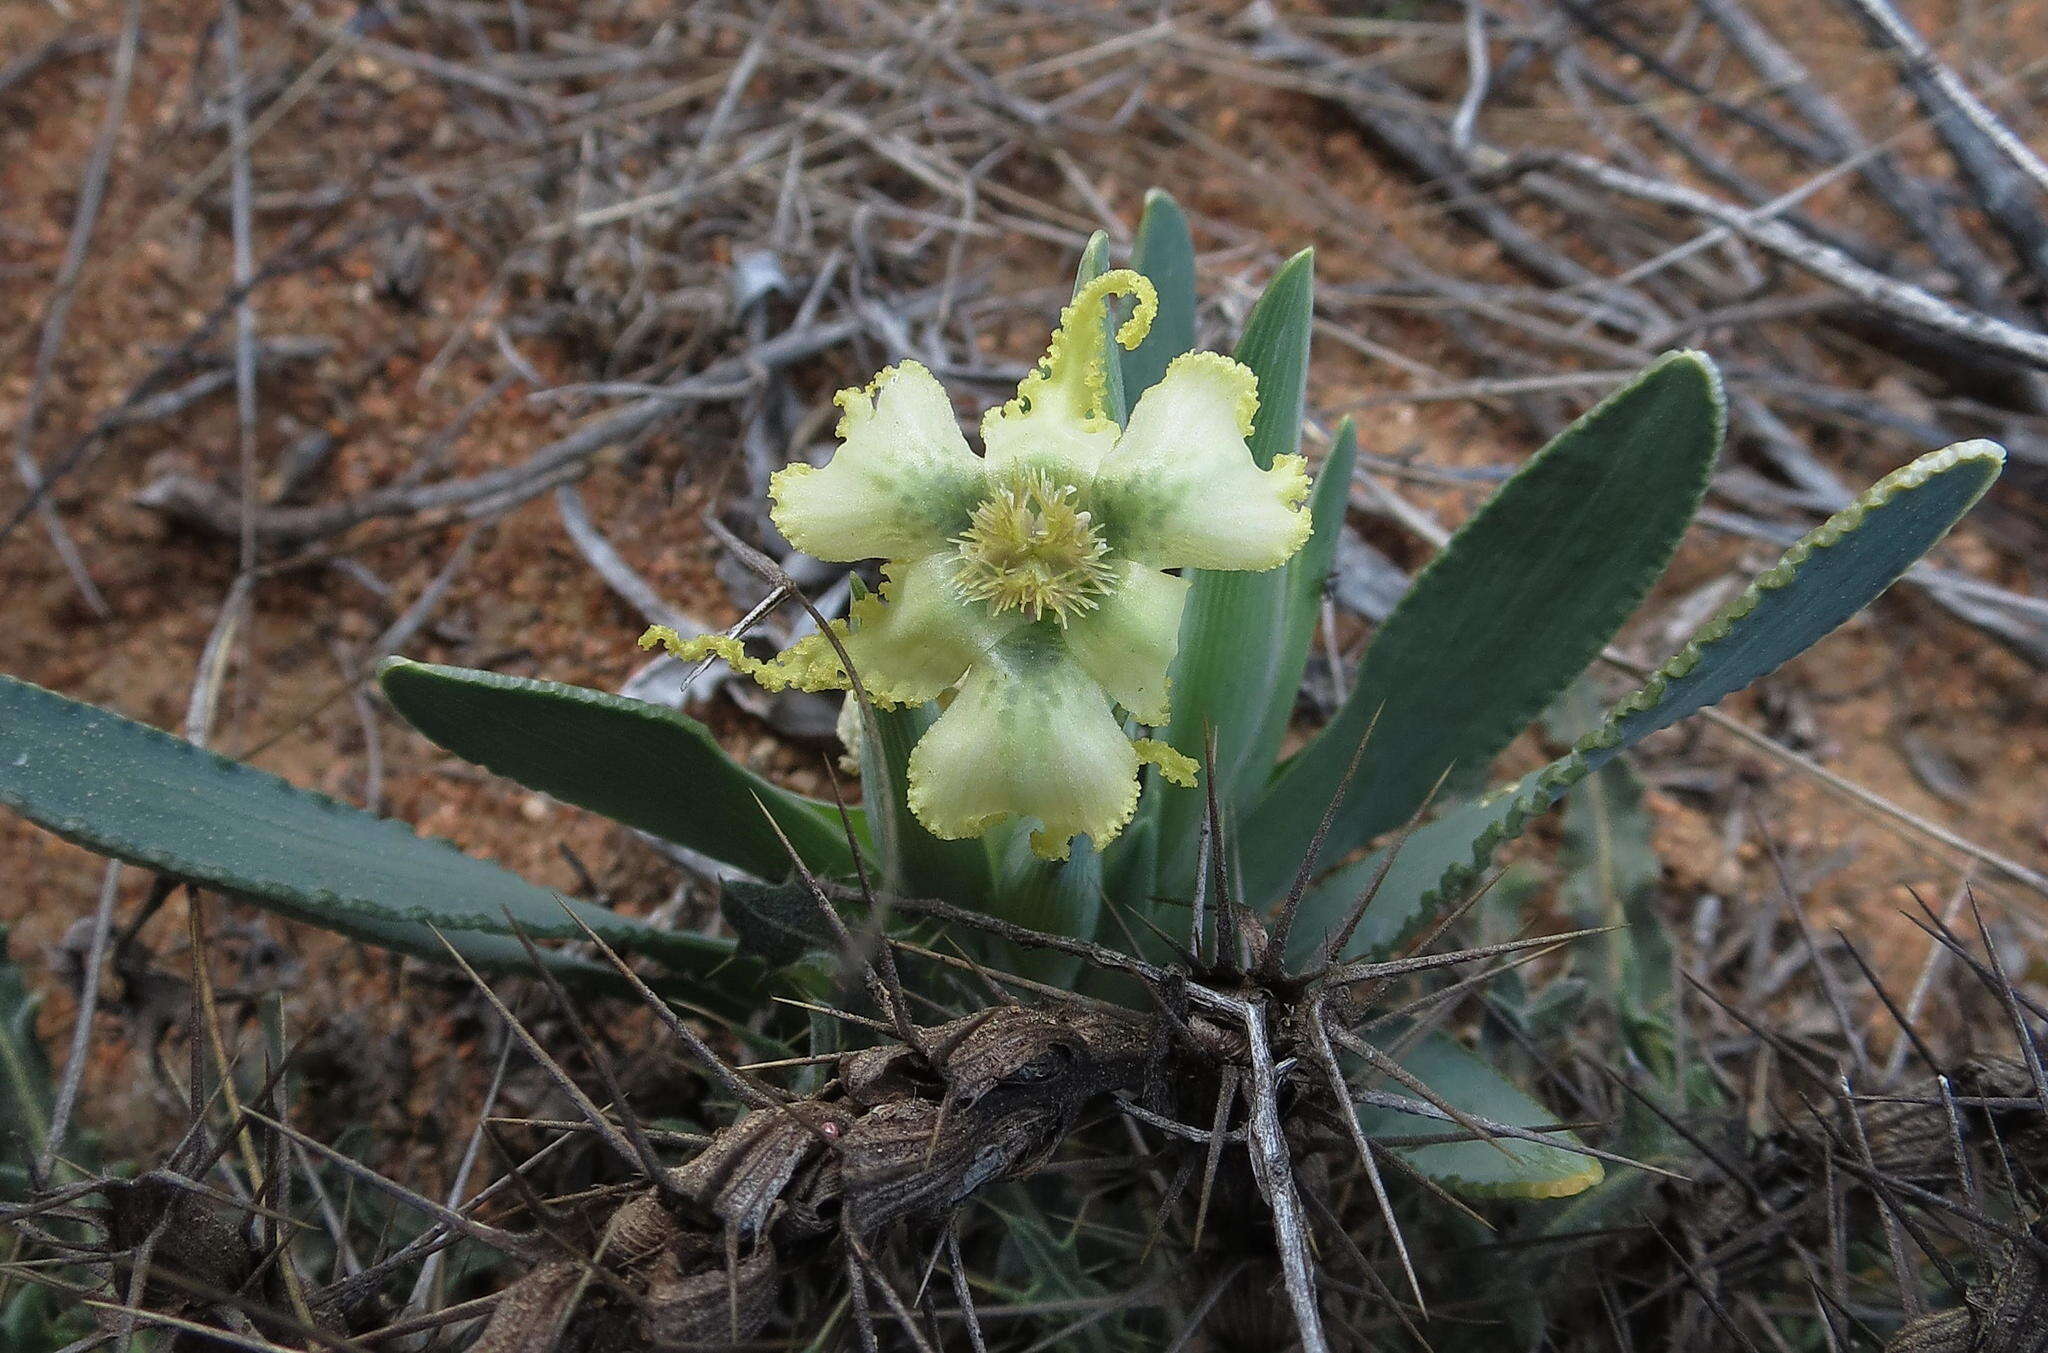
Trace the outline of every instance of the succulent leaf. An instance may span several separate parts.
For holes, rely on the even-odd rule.
[[[1791,547],[1775,566],[1761,575],[1566,756],[1481,800],[1458,806],[1414,833],[1403,847],[1346,953],[1369,953],[1394,945],[1443,902],[1473,884],[1499,845],[1518,836],[1530,820],[1623,749],[1746,686],[1801,654],[1879,596],[1950,529],[1990,486],[2003,464],[2003,449],[1988,441],[1969,441],[1931,452],[1892,473]],[[1336,924],[1379,866],[1377,853],[1333,872],[1305,897],[1290,946],[1290,959],[1306,960],[1329,925]]]
[[[1604,1169],[1598,1160],[1576,1152],[1523,1139],[1502,1137],[1489,1141],[1471,1140],[1393,1147],[1416,1171],[1467,1196],[1518,1199],[1554,1199],[1575,1195],[1602,1181]],[[1477,1118],[1538,1131],[1557,1122],[1557,1115],[1534,1101],[1483,1059],[1442,1034],[1430,1034],[1398,1059],[1403,1067],[1452,1106]],[[1368,1138],[1446,1135],[1460,1130],[1439,1118],[1363,1105],[1356,1111]],[[1575,1135],[1563,1130],[1551,1135],[1576,1144]]]
[[[1343,710],[1304,751],[1279,772],[1242,832],[1248,896],[1273,896],[1296,873],[1318,821],[1369,727],[1374,736],[1325,843],[1324,859],[1335,859],[1401,823],[1414,812],[1449,766],[1480,770],[1576,678],[1644,597],[1668,563],[1695,509],[1721,445],[1724,419],[1718,375],[1699,353],[1673,353],[1599,404],[1541,450],[1469,520],[1423,572],[1372,641]]]
[[[1583,975],[1613,1011],[1623,1038],[1639,1060],[1663,1078],[1675,1075],[1671,951],[1668,933],[1655,905],[1661,873],[1640,780],[1623,757],[1596,769],[1569,794],[1563,821],[1561,863],[1565,871],[1564,894],[1573,919],[1582,927],[1613,927],[1605,934],[1588,938],[1575,952]],[[1565,702],[1565,710],[1551,721],[1553,727],[1580,725],[1570,731],[1582,733],[1598,714],[1591,685],[1581,681]]]
[[[1131,267],[1151,280],[1158,299],[1158,310],[1151,327],[1136,348],[1120,353],[1121,383],[1119,417],[1162,377],[1172,360],[1193,349],[1195,340],[1195,256],[1187,219],[1172,197],[1156,188],[1147,194],[1132,253]]]
[[[27,1196],[30,1168],[46,1146],[51,1110],[52,1084],[51,1067],[34,1028],[38,1003],[26,989],[20,970],[7,954],[8,930],[0,925],[0,1202],[17,1201]]]
[[[399,714],[434,743],[519,784],[694,850],[761,878],[778,879],[790,872],[789,854],[766,817],[771,816],[809,867],[822,874],[848,875],[853,865],[834,807],[790,793],[732,763],[701,723],[672,710],[585,688],[393,658],[380,669],[379,682]]]
[[[1211,730],[1215,736],[1214,786],[1220,802],[1234,806],[1265,782],[1269,767],[1256,759],[1264,734],[1250,714],[1265,710],[1283,685],[1291,702],[1300,668],[1289,669],[1283,631],[1287,616],[1288,575],[1279,570],[1255,573],[1194,570],[1181,631],[1181,651],[1172,674],[1173,716],[1162,736],[1183,754],[1200,761]],[[1274,276],[1252,311],[1234,356],[1256,376],[1259,402],[1249,443],[1253,465],[1269,472],[1282,457],[1295,458],[1299,446],[1313,317],[1314,272],[1312,251],[1292,257]],[[1196,841],[1204,809],[1204,792],[1157,787],[1159,884],[1167,892],[1184,892],[1191,883]]]
[[[380,818],[137,722],[14,679],[0,676],[0,802],[60,837],[101,854],[239,896],[287,917],[430,960],[446,961],[437,927],[471,963],[486,971],[531,972],[531,962],[510,928],[515,923],[540,939],[581,935],[558,895],[441,841],[421,838],[403,823]],[[609,942],[659,959],[680,973],[706,974],[731,958],[731,945],[693,934],[662,931],[586,903],[566,905]],[[608,986],[615,976],[606,965],[555,952],[546,960],[566,981]]]

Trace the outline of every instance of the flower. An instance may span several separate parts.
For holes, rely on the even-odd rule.
[[[945,390],[925,367],[909,361],[882,371],[868,387],[840,392],[839,448],[823,468],[798,463],[774,475],[772,520],[795,547],[827,561],[885,560],[880,596],[862,596],[830,634],[811,634],[768,663],[750,659],[729,635],[684,640],[658,627],[642,638],[691,661],[716,653],[770,689],[851,689],[848,662],[870,700],[882,707],[948,701],[910,755],[907,800],[918,821],[942,839],[974,837],[1010,816],[1037,820],[1031,846],[1044,858],[1065,859],[1075,834],[1105,845],[1127,825],[1138,803],[1140,765],[1152,762],[1174,783],[1193,784],[1195,763],[1163,742],[1127,736],[1118,708],[1145,726],[1167,721],[1170,670],[1190,580],[1170,570],[1268,570],[1284,564],[1308,538],[1308,477],[1301,457],[1287,454],[1261,469],[1247,446],[1258,398],[1251,370],[1223,355],[1201,351],[1177,357],[1120,428],[1106,411],[1108,299],[1134,297],[1136,307],[1114,336],[1127,349],[1141,341],[1158,307],[1152,283],[1136,272],[1117,269],[1086,284],[1063,312],[1046,354],[1008,403],[989,411],[980,426],[985,455],[968,447]]]

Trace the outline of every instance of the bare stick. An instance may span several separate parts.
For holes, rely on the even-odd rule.
[[[1288,1296],[1301,1339],[1303,1353],[1330,1353],[1318,1302],[1306,1220],[1302,1212],[1278,1106],[1278,1091],[1263,1002],[1236,1002],[1245,1030],[1249,1067],[1244,1078],[1249,1106],[1247,1151],[1254,1179],[1271,1210]]]
[[[112,65],[112,78],[101,123],[87,164],[66,247],[43,318],[28,395],[15,432],[14,458],[18,474],[32,496],[41,493],[44,477],[32,450],[40,409],[65,338],[68,317],[102,205],[117,137],[131,90],[140,31],[141,0],[128,0]],[[84,566],[84,562],[49,498],[40,496],[35,509],[49,539],[85,603],[101,619],[113,613]]]
[[[1683,211],[1711,221],[1838,288],[1892,319],[1908,322],[2037,368],[2048,368],[2048,337],[1995,317],[1949,303],[1927,291],[1875,271],[1837,249],[1804,236],[1794,228],[1680,184],[1655,180],[1614,167],[1594,158],[1570,152],[1544,152],[1511,160],[1495,151],[1481,151],[1477,156],[1505,169],[1519,162],[1530,168],[1553,168],[1622,196]]]
[[[1864,22],[1877,44],[1899,56],[1903,76],[1976,193],[1980,205],[2030,271],[2038,277],[2048,276],[2048,220],[2041,212],[2037,194],[2048,193],[2048,166],[1962,82],[1888,0],[1843,0]]]
[[[39,1188],[47,1186],[64,1142],[84,1069],[100,994],[100,975],[123,865],[110,860],[105,868],[92,933],[65,1072],[53,1104],[48,1131],[35,1164],[35,1184]]]

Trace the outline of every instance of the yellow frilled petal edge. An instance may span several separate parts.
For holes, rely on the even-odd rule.
[[[1133,741],[1133,745],[1142,763],[1156,766],[1167,781],[1181,788],[1193,788],[1197,782],[1200,764],[1163,741],[1150,738],[1140,738]]]
[[[1294,455],[1277,456],[1269,469],[1259,469],[1247,445],[1258,403],[1257,379],[1247,367],[1219,354],[1198,351],[1174,359],[1163,378],[1141,397],[1117,446],[1099,465],[1094,491],[1104,521],[1112,526],[1114,549],[1157,568],[1264,571],[1285,563],[1306,541],[1313,524],[1304,505],[1310,486],[1304,460]]]
[[[770,480],[771,517],[795,547],[822,559],[845,562],[869,558],[912,558],[944,549],[947,539],[962,528],[982,493],[986,468],[966,443],[945,390],[928,369],[913,361],[883,370],[868,387],[841,390],[835,399],[843,413],[837,431],[840,444],[825,467],[795,464],[778,471]]]
[[[786,690],[820,691],[844,688],[844,680],[836,655],[828,643],[815,633],[765,662],[747,654],[741,639],[720,633],[686,638],[670,627],[656,624],[643,633],[638,642],[642,649],[662,648],[679,661],[696,662],[713,657],[724,659],[736,672],[751,679],[771,693]]]
[[[947,709],[918,742],[908,764],[908,803],[916,817],[933,835],[950,840],[977,836],[1006,816],[1034,819],[1040,824],[1030,837],[1033,852],[1046,859],[1067,859],[1073,836],[1085,834],[1100,848],[1120,833],[1136,809],[1141,751],[1127,738],[1103,688],[1065,652],[1055,626],[1031,626],[1007,638],[969,672]]]
[[[980,426],[989,466],[996,473],[1024,467],[1041,467],[1069,482],[1084,482],[1116,444],[1120,431],[1106,409],[1107,365],[1113,352],[1102,339],[1111,296],[1127,296],[1136,300],[1133,312],[1113,336],[1122,347],[1133,348],[1144,339],[1157,312],[1157,292],[1149,279],[1131,269],[1106,271],[1082,287],[1062,313],[1045,355],[1020,384],[1015,399],[987,411]]]
[[[1189,580],[1135,563],[1126,562],[1117,581],[1092,610],[1073,615],[1065,625],[1066,644],[1076,660],[1105,691],[1142,723],[1158,727],[1169,719],[1169,671],[1175,656]]]
[[[988,649],[1025,622],[1019,614],[993,615],[985,608],[958,599],[948,581],[953,564],[949,556],[933,555],[923,559],[885,563],[882,593],[861,598],[851,609],[851,624],[837,620],[830,626],[870,698],[886,707],[923,704],[951,688]],[[682,661],[697,661],[714,654],[769,691],[851,689],[838,649],[824,635],[808,635],[769,661],[751,658],[739,640],[720,634],[685,640],[666,627],[654,626],[640,639],[641,647],[660,645]]]

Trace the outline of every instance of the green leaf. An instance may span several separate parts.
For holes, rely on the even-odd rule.
[[[1164,738],[1186,755],[1201,760],[1209,730],[1214,729],[1216,756],[1211,772],[1219,801],[1234,809],[1246,795],[1262,787],[1270,766],[1256,762],[1263,735],[1259,718],[1284,686],[1291,701],[1300,666],[1287,667],[1288,570],[1277,569],[1262,573],[1193,570],[1172,677],[1172,716]],[[1269,467],[1276,456],[1298,451],[1313,318],[1313,251],[1302,251],[1276,273],[1253,310],[1234,355],[1256,375],[1260,400],[1249,448],[1258,466]],[[1171,894],[1191,885],[1196,842],[1204,809],[1204,790],[1174,788],[1148,773],[1149,793],[1158,796],[1160,885]]]
[[[1643,804],[1643,786],[1625,759],[1617,759],[1593,772],[1570,793],[1563,821],[1561,863],[1565,870],[1564,896],[1573,920],[1582,927],[1617,927],[1606,934],[1590,937],[1574,950],[1582,974],[1615,1014],[1631,1051],[1663,1080],[1675,1073],[1675,1033],[1671,1020],[1673,1000],[1672,943],[1656,904],[1662,870],[1652,841],[1652,824]],[[1577,723],[1572,732],[1587,732],[1594,694],[1589,684],[1581,682],[1552,726]]]
[[[673,710],[584,688],[392,657],[378,671],[382,688],[400,714],[416,729],[441,747],[529,788],[696,851],[767,880],[790,873],[789,855],[764,815],[772,816],[806,864],[821,875],[846,876],[853,865],[835,808],[789,792],[732,763],[703,725]]]
[[[940,714],[937,704],[875,711],[876,729],[864,730],[862,756],[868,822],[876,841],[881,891],[893,895],[948,898],[973,906],[990,888],[990,862],[983,840],[943,840],[931,834],[909,809],[904,794],[890,787],[908,784],[908,761],[916,744]],[[878,764],[884,767],[884,776],[872,772]]]
[[[1879,596],[1962,517],[1997,477],[2005,453],[1990,441],[1970,441],[1929,453],[1887,476],[1800,541],[1712,620],[1570,753],[1486,799],[1459,806],[1412,834],[1345,954],[1384,953],[1445,901],[1472,885],[1500,845],[1520,834],[1529,820],[1627,747],[1752,683],[1805,651]],[[1337,925],[1377,866],[1378,853],[1332,873],[1303,899],[1288,957],[1306,960],[1330,926]]]
[[[801,960],[808,953],[832,947],[832,938],[810,890],[798,882],[766,883],[735,877],[721,880],[720,911],[737,936],[740,956],[758,958],[772,967],[783,967]]]
[[[1129,265],[1152,281],[1158,296],[1158,311],[1145,339],[1134,349],[1121,352],[1120,363],[1123,395],[1129,407],[1162,378],[1171,359],[1193,349],[1195,338],[1195,255],[1187,219],[1173,198],[1159,189],[1148,191]]]
[[[1029,847],[1029,831],[1019,828],[993,839],[1001,842],[997,888],[984,900],[970,900],[970,904],[1011,923],[1050,934],[1081,939],[1094,939],[1101,918],[1104,895],[1104,858],[1085,837],[1075,840],[1067,860],[1053,861],[1040,858]],[[1045,982],[1069,987],[1083,966],[1076,958],[989,941],[992,966]]]
[[[1279,774],[1241,833],[1248,898],[1272,896],[1294,875],[1360,741],[1372,727],[1373,739],[1333,825],[1323,858],[1337,859],[1411,817],[1447,767],[1484,767],[1582,671],[1640,603],[1669,561],[1703,493],[1724,433],[1723,403],[1715,368],[1699,353],[1669,354],[1553,439],[1468,521],[1423,572],[1376,635],[1344,706],[1330,725]]]
[[[538,939],[581,936],[563,910],[563,898],[441,841],[420,838],[404,824],[372,815],[140,723],[11,678],[0,677],[0,803],[74,844],[126,862],[240,896],[283,915],[389,948],[444,962],[448,954],[429,927],[440,928],[474,965],[495,971],[532,971],[529,959],[510,931],[514,921]],[[609,942],[658,958],[680,972],[703,973],[730,960],[731,945],[702,936],[664,931],[582,902],[567,905]],[[615,976],[605,964],[553,953],[546,961],[566,979],[608,984]]]
[[[27,1196],[30,1170],[47,1143],[53,1090],[51,1068],[35,1030],[37,1002],[28,992],[19,969],[8,955],[8,929],[0,925],[0,1201],[17,1201]]]
[[[1488,1140],[1469,1140],[1392,1148],[1424,1176],[1470,1196],[1524,1199],[1562,1198],[1579,1193],[1602,1180],[1605,1171],[1594,1157],[1513,1137]],[[1446,1036],[1431,1033],[1398,1061],[1447,1103],[1473,1116],[1517,1127],[1540,1130],[1557,1122],[1557,1115],[1531,1099],[1485,1061]],[[1462,1132],[1455,1123],[1393,1109],[1359,1107],[1359,1122],[1369,1138],[1439,1136]],[[1549,1135],[1576,1143],[1574,1135],[1562,1131]],[[1412,1093],[1392,1086],[1392,1092],[1412,1097]]]
[[[0,1287],[0,1344],[11,1353],[56,1353],[88,1340],[92,1330],[88,1309],[68,1296],[61,1297],[51,1288],[26,1284],[9,1295]],[[65,1274],[74,1280],[89,1278],[84,1274]]]
[[[1285,611],[1280,631],[1276,673],[1264,711],[1259,716],[1245,765],[1253,770],[1271,766],[1277,758],[1294,709],[1321,614],[1324,592],[1344,526],[1357,447],[1356,427],[1348,417],[1340,425],[1329,454],[1320,469],[1308,504],[1313,524],[1311,535],[1300,551],[1282,568]]]

